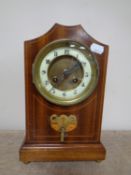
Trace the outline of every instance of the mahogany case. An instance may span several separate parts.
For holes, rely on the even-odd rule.
[[[25,87],[26,109],[26,132],[25,139],[20,149],[20,160],[26,163],[33,161],[50,161],[73,160],[104,160],[106,151],[100,140],[103,106],[105,86],[107,64],[108,52],[108,46],[99,42],[93,38],[85,32],[81,25],[73,26],[66,26],[55,24],[47,33],[37,38],[31,40],[25,41],[24,45],[25,47]],[[56,40],[60,40],[61,39],[67,39],[76,41],[84,44],[89,47],[93,43],[103,46],[104,50],[102,54],[93,53],[95,56],[99,65],[99,78],[97,86],[91,95],[87,99],[80,103],[75,105],[69,106],[61,106],[53,104],[44,99],[37,90],[33,83],[32,76],[32,66],[35,58],[40,49],[47,45],[49,43]],[[53,114],[64,114],[68,115],[73,114],[77,117],[78,125],[76,129],[70,132],[66,133],[64,143],[60,143],[60,133],[53,130],[50,126],[50,116]]]

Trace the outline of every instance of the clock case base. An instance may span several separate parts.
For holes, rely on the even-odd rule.
[[[94,143],[96,144],[53,144],[40,144],[34,145],[36,144],[23,144],[20,150],[20,160],[25,163],[27,163],[35,161],[41,162],[42,161],[71,161],[92,160],[96,161],[100,160],[104,160],[105,158],[106,151],[102,143],[97,143],[99,144]]]

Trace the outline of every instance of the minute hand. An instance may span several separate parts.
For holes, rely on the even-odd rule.
[[[64,77],[66,77],[73,73],[74,72],[80,67],[79,63],[75,63],[77,64],[74,64],[71,68],[64,71],[63,73]]]

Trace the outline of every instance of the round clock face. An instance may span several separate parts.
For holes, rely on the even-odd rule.
[[[77,42],[68,40],[58,40],[60,41],[53,42],[49,44],[45,47],[41,49],[41,50],[37,55],[35,59],[35,61],[33,65],[33,81],[37,89],[43,97],[44,97],[49,101],[53,103],[66,106],[76,104],[82,101],[90,95],[96,87],[98,80],[99,71],[97,62],[95,58],[89,50],[88,48],[87,48],[83,45]]]

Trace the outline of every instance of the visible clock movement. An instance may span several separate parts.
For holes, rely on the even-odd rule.
[[[33,161],[50,161],[73,160],[101,160],[105,159],[105,149],[100,141],[101,125],[103,103],[107,61],[108,51],[108,46],[97,41],[87,34],[81,26],[63,26],[56,23],[51,30],[44,35],[33,40],[25,41],[25,73],[26,95],[26,133],[25,140],[20,150],[20,160],[26,163]]]

